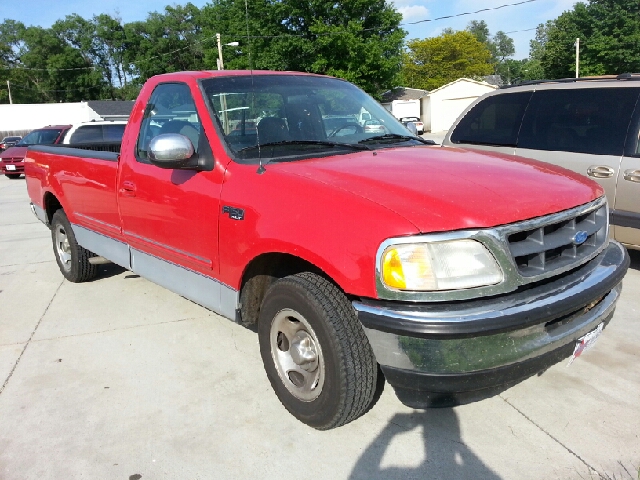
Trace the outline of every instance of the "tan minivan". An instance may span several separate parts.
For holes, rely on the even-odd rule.
[[[474,102],[456,121],[443,140],[443,145],[497,152],[531,158],[561,166],[590,177],[602,185],[606,192],[610,209],[611,233],[614,238],[630,248],[640,249],[640,74],[626,74],[616,77],[592,79],[573,79],[538,82],[504,88],[488,93]]]

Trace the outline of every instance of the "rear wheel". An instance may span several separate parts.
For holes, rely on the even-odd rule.
[[[354,310],[347,298],[335,285],[318,275],[307,272],[279,279],[267,291],[260,312],[258,330],[261,353],[267,375],[276,394],[286,409],[302,422],[321,431],[343,425],[355,419],[367,411],[374,398],[378,370],[374,355]]]
[[[78,244],[71,226],[63,210],[59,209],[54,213],[51,223],[51,230],[53,246],[53,250],[60,270],[64,277],[71,282],[78,283],[93,279],[97,274],[97,266],[89,263],[89,258],[95,255]]]
[[[21,174],[5,174],[5,176],[12,180],[19,179],[21,176]]]

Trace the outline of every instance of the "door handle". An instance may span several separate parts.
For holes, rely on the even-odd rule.
[[[597,178],[609,178],[613,176],[615,172],[612,168],[605,166],[590,166],[587,170],[587,175]]]
[[[640,170],[626,170],[624,173],[624,179],[632,182],[639,183],[640,183]]]
[[[134,182],[130,181],[124,181],[122,184],[122,188],[120,189],[120,193],[125,196],[129,196],[134,197],[136,194],[136,186]]]

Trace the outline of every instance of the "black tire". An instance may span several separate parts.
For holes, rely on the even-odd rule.
[[[21,174],[5,174],[5,176],[12,180],[19,179],[21,176]]]
[[[261,354],[266,372],[274,391],[285,408],[300,421],[319,430],[325,430],[341,426],[352,421],[367,411],[374,399],[377,383],[378,367],[371,347],[352,306],[342,291],[329,281],[316,274],[306,272],[279,279],[267,291],[259,314],[258,331]],[[310,360],[313,356],[312,351],[316,356],[317,365]],[[301,362],[300,350],[305,356]]]
[[[78,245],[70,223],[67,218],[63,210],[59,209],[54,213],[51,223],[51,229],[53,248],[55,257],[61,272],[66,279],[74,283],[81,283],[95,278],[97,274],[97,266],[89,263],[89,259],[95,255],[91,252]]]

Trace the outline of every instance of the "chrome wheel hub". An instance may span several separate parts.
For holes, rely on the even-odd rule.
[[[306,319],[296,311],[289,309],[283,309],[275,317],[271,326],[270,337],[271,353],[279,376],[290,393],[300,400],[305,401],[313,401],[320,395],[324,382],[325,375],[324,371],[325,367],[321,347],[314,331]]]
[[[65,271],[69,271],[71,268],[71,250],[67,234],[63,226],[57,225],[55,233],[55,245],[57,254],[61,264],[65,270]]]

